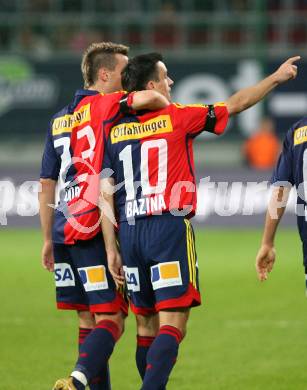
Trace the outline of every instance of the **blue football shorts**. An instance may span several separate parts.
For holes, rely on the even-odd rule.
[[[73,245],[60,244],[54,243],[53,247],[55,262],[55,267],[54,274],[55,278],[57,307],[60,309],[77,310],[88,310],[94,313],[116,313],[121,309],[125,315],[128,311],[128,306],[123,289],[117,289],[107,266],[107,259],[101,232],[93,238],[89,240],[78,241]]]
[[[167,213],[159,216],[152,216],[135,220],[135,225],[130,225],[126,222],[120,223],[119,234],[121,253],[124,265],[125,275],[131,309],[135,314],[148,315],[162,310],[196,306],[202,304],[199,291],[198,268],[195,246],[195,239],[193,229],[190,221],[181,217],[177,217]]]

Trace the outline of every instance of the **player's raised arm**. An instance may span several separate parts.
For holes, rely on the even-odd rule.
[[[280,186],[274,187],[272,193],[267,212],[262,240],[260,248],[256,257],[256,270],[260,281],[263,281],[267,279],[269,273],[273,268],[275,260],[275,254],[276,256],[274,245],[275,235],[280,221],[284,213],[290,193],[291,187],[285,187]]]
[[[225,103],[228,109],[229,115],[233,115],[241,112],[256,104],[261,100],[271,91],[276,87],[281,84],[287,81],[295,78],[297,74],[297,67],[294,63],[300,59],[300,56],[296,56],[290,58],[286,61],[273,73],[255,85],[250,87],[246,88],[240,90],[229,98]]]

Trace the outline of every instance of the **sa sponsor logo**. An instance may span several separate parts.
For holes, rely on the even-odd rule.
[[[107,279],[105,266],[101,265],[98,266],[78,268],[78,271],[85,290],[87,292],[92,291],[103,290],[108,289],[108,281]]]
[[[138,292],[140,291],[140,287],[139,272],[137,267],[128,267],[124,266],[125,277],[127,285],[128,291]]]
[[[71,267],[68,263],[59,263],[55,265],[54,275],[55,279],[56,287],[64,287],[75,286],[75,279],[74,274]]]
[[[155,290],[163,288],[182,285],[182,279],[181,274],[180,265],[179,261],[174,261],[172,262],[160,263],[156,265],[151,267],[151,280],[154,291]]]

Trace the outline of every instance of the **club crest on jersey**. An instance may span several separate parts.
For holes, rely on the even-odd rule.
[[[78,271],[85,290],[87,292],[92,291],[103,290],[108,289],[108,281],[106,275],[106,271],[105,266],[101,265],[98,266],[78,268]]]
[[[135,139],[141,139],[149,136],[166,133],[173,132],[173,128],[170,116],[168,115],[160,115],[143,123],[137,122],[122,123],[118,125],[113,127],[110,134],[112,144],[114,144],[123,141]]]
[[[301,127],[295,130],[294,135],[294,145],[302,144],[303,143],[307,141],[307,126],[303,126],[305,127]]]
[[[54,274],[56,287],[64,287],[75,286],[75,279],[74,274],[71,267],[68,263],[56,263],[55,266]]]
[[[128,267],[124,266],[123,268],[124,268],[125,277],[127,285],[128,291],[131,291],[136,292],[140,291],[140,287],[139,272],[137,267]]]
[[[174,262],[161,263],[157,265],[151,267],[151,279],[152,285],[154,290],[173,286],[177,286],[182,285],[182,279],[181,274],[180,265],[179,261],[172,261]]]

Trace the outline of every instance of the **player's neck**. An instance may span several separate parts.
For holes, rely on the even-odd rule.
[[[100,93],[105,93],[104,90],[103,90],[97,86],[95,85],[88,88],[88,90],[94,91],[98,91]]]
[[[88,90],[99,91],[97,92],[105,94],[110,93],[108,90],[107,85],[104,84],[106,83],[102,83],[98,81],[87,89],[90,89]]]

